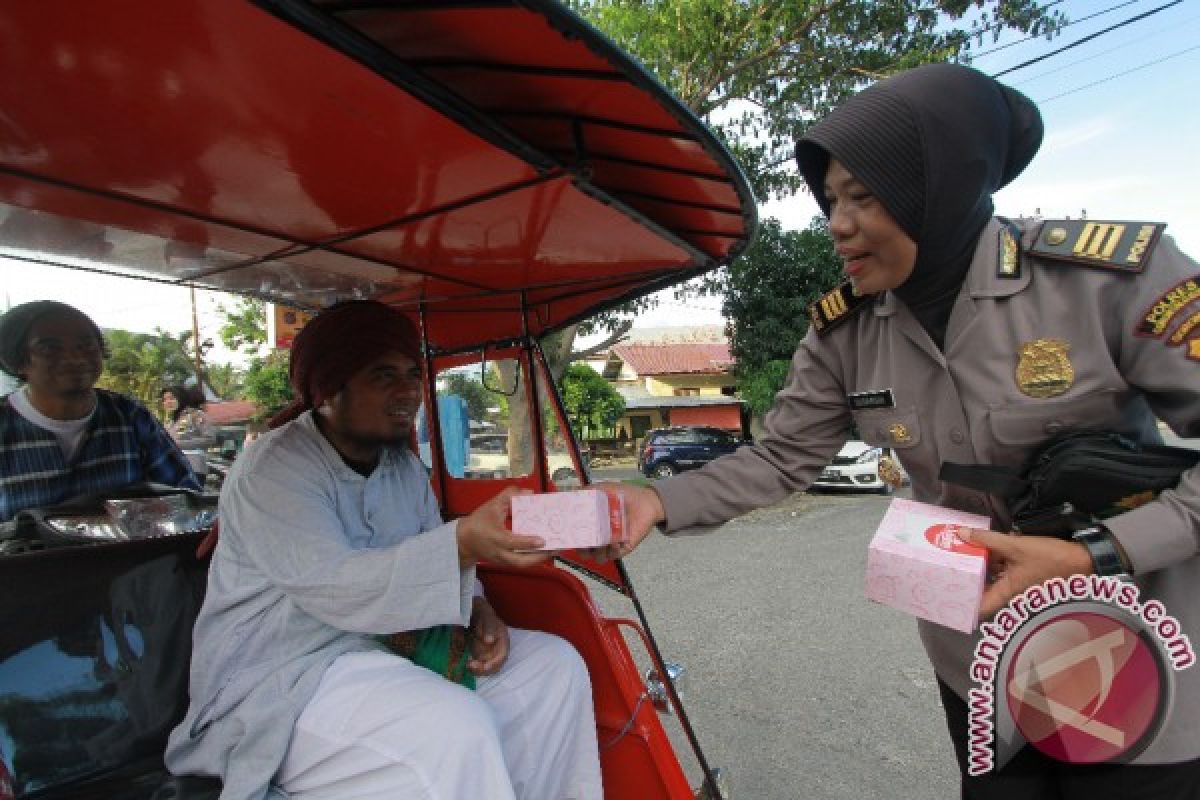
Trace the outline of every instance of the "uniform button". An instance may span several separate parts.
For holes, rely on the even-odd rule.
[[[1049,434],[1057,434],[1064,428],[1064,424],[1058,420],[1051,420],[1046,423],[1044,427],[1045,431]]]
[[[962,444],[966,438],[963,432],[959,429],[952,429],[950,433],[950,437],[953,443],[958,444]]]

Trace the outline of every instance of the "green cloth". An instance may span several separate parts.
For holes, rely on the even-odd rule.
[[[470,657],[468,644],[464,646],[455,663],[450,665],[451,650],[456,626],[448,625],[441,625],[409,633],[415,638],[415,649],[411,652],[397,648],[392,637],[383,637],[385,642],[396,652],[410,659],[413,663],[426,668],[452,681],[473,690],[477,687],[475,677],[466,666]]]

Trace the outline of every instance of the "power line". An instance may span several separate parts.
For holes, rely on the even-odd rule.
[[[1160,28],[1143,36],[1132,39],[1116,46],[1077,60],[1018,81],[1009,81],[1010,86],[1021,86],[1039,79],[1104,56],[1121,49],[1131,46],[1168,31],[1176,30],[1180,27],[1196,22],[1200,17],[1193,17],[1178,23],[1175,23],[1164,28]]]
[[[1037,101],[1041,105],[1063,97],[1070,95],[1147,68],[1195,50],[1200,49],[1200,44],[1185,49],[1121,72],[1113,74],[1101,79],[1072,89],[1054,96]]]
[[[1095,39],[1101,36],[1160,12],[1183,2],[1183,0],[1173,0],[1173,1],[1135,16],[1096,32],[1074,42],[1045,54],[1018,64],[1014,66],[993,74],[992,77],[999,77],[1043,61],[1054,56]],[[1155,64],[1183,53],[1177,53],[1154,62],[1149,63],[1133,69],[1125,73],[1121,73],[1109,77],[1055,96],[1048,99],[1051,100],[1088,88],[1148,66]],[[1127,0],[1129,1],[1094,13],[1075,22],[1080,22],[1139,1],[1140,0]],[[771,168],[779,166],[792,160],[793,156],[789,154],[767,164],[766,167]],[[1048,3],[1040,9],[1040,11],[1063,2],[1063,0],[1055,0],[1052,2]],[[1069,64],[1062,68],[1062,70],[1074,64],[1081,63],[1099,56],[1092,56]],[[1024,83],[1041,76],[1035,76],[1020,82],[1012,82],[1015,84],[1020,83]],[[1041,74],[1044,75],[1052,74],[1058,70],[1051,70]],[[1030,39],[1039,37],[1028,37],[1018,41],[1026,41]],[[1106,52],[1118,49],[1126,45],[1122,45],[1104,52]],[[983,51],[986,53],[1004,48],[996,48],[991,51]],[[1014,42],[1004,46],[1006,47],[1020,42]],[[988,26],[981,30],[988,30],[992,26]],[[985,54],[981,53],[974,56],[976,57]],[[1196,18],[1192,18],[1189,22],[1193,21]],[[1069,25],[1075,23],[1066,23]]]
[[[1088,20],[1136,3],[1141,0],[1127,0],[1127,1],[1078,19],[1069,21],[1060,26],[1059,30]],[[982,51],[973,55],[972,60],[986,56],[1034,39],[1042,38],[1041,34],[1035,34]]]
[[[1130,18],[1045,54],[1028,60],[1017,65],[993,74],[992,77],[999,77],[1040,62],[1099,37],[1105,34],[1145,18],[1181,3],[1183,0],[1173,0],[1173,1],[1141,14]]]

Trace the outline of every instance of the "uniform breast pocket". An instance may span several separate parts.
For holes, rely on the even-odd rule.
[[[852,412],[859,438],[870,445],[904,450],[918,446],[921,440],[921,430],[915,406],[907,408],[873,409]]]
[[[1056,400],[1052,402],[1034,402],[995,407],[988,412],[993,437],[999,444],[1016,447],[1031,448],[1058,434],[1078,430],[1108,430],[1120,427],[1121,415],[1120,394],[1115,390],[1094,393],[1086,396]]]

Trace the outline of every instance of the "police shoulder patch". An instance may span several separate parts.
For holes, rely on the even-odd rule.
[[[1174,330],[1168,338],[1167,343],[1172,346],[1180,346],[1194,337],[1200,336],[1200,310],[1196,311],[1184,320],[1182,314],[1200,301],[1200,276],[1195,276],[1181,281],[1159,296],[1155,300],[1140,316],[1135,333],[1140,337],[1160,338],[1174,327]],[[1175,322],[1181,321],[1181,325],[1175,326]]]
[[[1166,225],[1161,223],[1128,221],[1066,220],[1046,220],[1032,247],[1028,251],[1030,255],[1106,269],[1135,273],[1141,273]]]
[[[850,281],[845,281],[809,307],[809,313],[813,327],[820,336],[824,334],[849,318],[869,301],[869,297],[855,294]]]
[[[997,267],[997,278],[1011,280],[1020,280],[1022,272],[1021,229],[1012,221],[1002,218],[998,218],[1001,223],[998,240]]]

